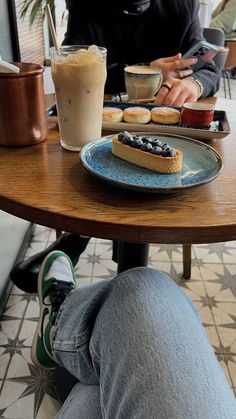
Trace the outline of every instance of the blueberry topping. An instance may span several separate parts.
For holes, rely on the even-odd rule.
[[[162,155],[165,157],[174,157],[176,156],[176,152],[173,148],[169,147],[170,148],[165,148],[167,149],[163,150],[163,153],[166,153]]]
[[[129,132],[125,131],[121,131],[118,135],[118,140],[122,141],[124,138],[132,138],[131,134]]]
[[[150,142],[146,142],[141,146],[141,150],[143,151],[150,152],[152,149],[152,144]]]
[[[154,139],[153,138],[152,143],[153,146],[162,147],[162,142],[161,141],[157,139]]]
[[[123,131],[118,134],[118,140],[122,142],[124,144],[140,150],[164,157],[175,157],[176,155],[176,150],[166,143],[161,144],[163,143],[158,139],[152,139],[151,137],[138,135],[137,134],[133,135],[126,131]]]
[[[158,146],[153,146],[151,152],[152,153],[156,155],[161,155],[162,153],[162,148]]]
[[[149,137],[144,137],[146,136],[142,137],[143,142],[146,143],[150,142],[152,145],[152,139]]]
[[[121,142],[126,145],[129,145],[130,141],[130,138],[129,137],[126,137],[122,138]]]
[[[129,141],[129,145],[132,147],[135,140],[134,140],[132,136]]]
[[[176,155],[176,150],[172,148],[170,148],[170,155],[171,157],[175,157]]]
[[[161,153],[162,157],[168,157],[169,155],[169,154],[168,150],[164,149],[162,151],[162,155]]]
[[[133,139],[130,135],[130,137],[126,136],[124,136],[121,141],[122,141],[123,144],[127,145],[131,145],[133,141]]]
[[[138,139],[134,139],[131,145],[133,147],[139,149],[142,147],[143,143],[142,139],[140,138],[136,138]]]
[[[139,139],[143,140],[143,137],[139,135],[133,135],[133,139],[135,140],[139,140]]]

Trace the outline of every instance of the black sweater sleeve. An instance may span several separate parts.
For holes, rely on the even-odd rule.
[[[182,41],[182,50],[183,54],[194,45],[199,41],[204,39],[203,36],[202,29],[200,25],[198,14],[199,5],[197,0],[189,0],[189,15],[191,19],[187,28],[186,32],[183,32],[184,34]],[[196,78],[202,83],[203,87],[203,93],[202,97],[213,96],[219,88],[220,80],[220,73],[213,60],[205,63],[204,67],[193,73],[194,78]],[[187,1],[182,1],[182,7],[185,8]],[[182,9],[181,13],[186,13],[186,10]],[[190,10],[191,6],[191,12]]]

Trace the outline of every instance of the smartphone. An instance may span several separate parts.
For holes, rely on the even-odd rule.
[[[204,66],[204,64],[214,58],[214,56],[218,53],[219,47],[205,41],[200,41],[196,44],[183,55],[182,58],[196,58],[198,59],[197,63],[192,65],[191,68],[195,71],[199,70],[200,68]]]

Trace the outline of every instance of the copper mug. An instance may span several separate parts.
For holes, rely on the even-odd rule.
[[[12,63],[20,68],[20,73],[0,73],[0,146],[24,146],[36,144],[46,139],[47,132],[47,124],[45,110],[45,104],[43,82],[43,76],[44,68],[38,64],[32,63],[25,63]]]

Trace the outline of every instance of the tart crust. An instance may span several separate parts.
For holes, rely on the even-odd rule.
[[[165,174],[178,173],[182,168],[182,164],[183,154],[180,150],[176,149],[176,157],[164,157],[152,154],[148,152],[143,151],[124,144],[119,140],[116,134],[112,139],[112,154],[120,158],[129,162],[156,172]]]

